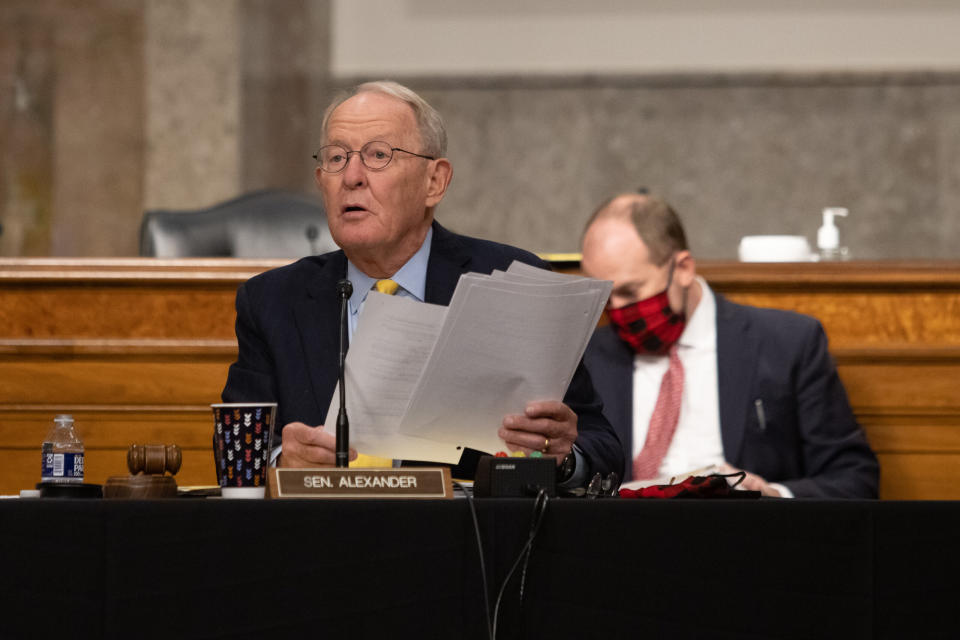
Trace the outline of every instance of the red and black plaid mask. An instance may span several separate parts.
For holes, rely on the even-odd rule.
[[[620,338],[634,349],[636,353],[646,355],[665,355],[671,346],[677,342],[684,330],[686,321],[684,314],[674,312],[670,305],[667,290],[670,286],[668,281],[667,289],[651,297],[614,309],[608,309],[607,313]],[[671,264],[670,280],[672,280],[673,267]]]

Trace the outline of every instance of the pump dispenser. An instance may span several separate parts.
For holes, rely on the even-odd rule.
[[[823,209],[823,222],[817,233],[817,244],[821,261],[849,260],[849,253],[847,247],[841,247],[839,241],[839,231],[835,224],[835,216],[847,217],[849,213],[847,208],[841,207],[828,207]]]

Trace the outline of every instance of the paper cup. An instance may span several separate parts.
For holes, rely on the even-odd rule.
[[[211,404],[214,418],[214,454],[218,481],[223,498],[264,498],[270,454],[273,444],[273,434],[277,403],[245,403]]]

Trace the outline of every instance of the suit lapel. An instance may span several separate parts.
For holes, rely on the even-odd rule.
[[[332,254],[306,286],[306,293],[300,304],[294,306],[295,319],[300,338],[310,382],[320,415],[325,416],[338,374],[339,340],[339,306],[336,294],[336,282],[346,276],[346,259],[341,250]]]
[[[634,351],[618,338],[609,326],[598,331],[609,331],[614,339],[606,341],[610,351],[609,370],[601,373],[596,377],[602,377],[602,385],[610,390],[604,396],[604,413],[615,429],[623,446],[625,458],[625,474],[624,481],[632,480],[633,424],[632,402],[634,393],[633,388]]]
[[[471,257],[457,236],[448,231],[434,220],[433,225],[433,236],[426,277],[425,302],[448,306],[461,274],[468,271]]]
[[[752,405],[751,393],[758,353],[758,346],[755,336],[748,331],[749,324],[742,314],[737,313],[737,307],[718,294],[716,295],[718,384],[721,432],[724,454],[728,462],[736,465],[739,458],[749,411]]]

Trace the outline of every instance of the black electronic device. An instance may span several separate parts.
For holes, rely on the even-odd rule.
[[[536,458],[483,456],[479,460],[474,481],[474,497],[534,497],[541,488],[551,497],[556,497],[556,460],[551,457]]]
[[[345,359],[348,345],[347,334],[347,316],[348,308],[347,303],[353,292],[353,285],[348,279],[340,279],[337,284],[337,291],[340,302],[340,339],[339,362],[339,392],[340,404],[336,427],[336,448],[335,455],[336,467],[345,468],[349,466],[349,423],[346,411],[345,390]]]
[[[87,483],[70,483],[40,482],[35,485],[37,490],[40,490],[40,498],[93,498],[98,499],[103,497],[102,485]]]

